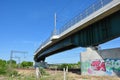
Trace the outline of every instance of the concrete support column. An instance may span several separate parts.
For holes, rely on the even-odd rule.
[[[36,69],[36,79],[39,80],[41,76],[41,74],[39,68],[39,67],[34,68]]]
[[[93,72],[93,70],[96,68],[97,71],[97,67],[95,67],[99,65],[99,63],[104,62],[104,61],[100,55],[99,54],[99,47],[97,46],[93,46],[91,47],[86,48],[86,51],[81,53],[81,74],[84,75],[94,75],[98,74]],[[98,70],[99,70],[99,69],[98,68]]]
[[[86,51],[81,53],[81,74],[84,75],[89,75],[102,76],[106,76],[104,75],[109,76],[119,76],[120,74],[120,48],[116,48],[110,49],[99,50],[99,48],[97,47],[88,47]]]

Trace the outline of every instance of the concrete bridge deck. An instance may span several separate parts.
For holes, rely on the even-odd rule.
[[[98,5],[97,3],[90,6],[92,7],[88,8],[88,10],[76,17],[75,18],[74,20],[71,20],[68,26],[65,25],[66,28],[63,30],[59,30],[57,34],[58,35],[54,35],[50,36],[50,38],[46,41],[36,50],[34,58],[36,61],[36,58],[40,58],[41,55],[41,57],[44,56],[45,57],[50,55],[43,56],[46,54],[46,52],[44,52],[45,50],[51,46],[52,46],[61,41],[69,36],[70,36],[75,33],[83,29],[96,22],[103,19],[104,18],[120,10],[120,0],[99,0],[104,2],[99,2],[99,1],[97,2],[101,4]],[[89,9],[92,9],[92,11],[89,11]],[[48,55],[49,53],[49,52],[47,53]],[[104,1],[109,1],[107,2]],[[87,14],[85,15],[82,14]],[[79,16],[82,15],[81,17]],[[99,7],[96,7],[97,6]]]

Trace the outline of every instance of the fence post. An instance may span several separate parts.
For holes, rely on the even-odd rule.
[[[64,76],[64,80],[66,80],[66,72],[65,68],[63,68]]]
[[[68,80],[68,65],[66,68],[66,80]]]
[[[57,72],[57,65],[55,68],[55,75]]]
[[[38,80],[40,78],[41,74],[39,68],[40,67],[36,67],[36,79]]]

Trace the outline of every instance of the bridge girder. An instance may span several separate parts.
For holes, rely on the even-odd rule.
[[[56,53],[67,50],[72,48],[79,47],[84,47],[95,46],[103,43],[118,37],[120,37],[120,11],[116,11],[118,12],[112,14],[107,17],[103,18],[103,19],[98,21],[75,33],[67,37],[51,46],[47,48],[42,50],[34,57],[35,61],[45,60],[45,57],[49,56]]]

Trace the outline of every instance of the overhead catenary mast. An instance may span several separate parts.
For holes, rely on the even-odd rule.
[[[11,50],[10,57],[10,62],[9,67],[12,68],[12,63],[13,53],[21,53],[25,54],[29,52],[21,51],[19,51]]]

